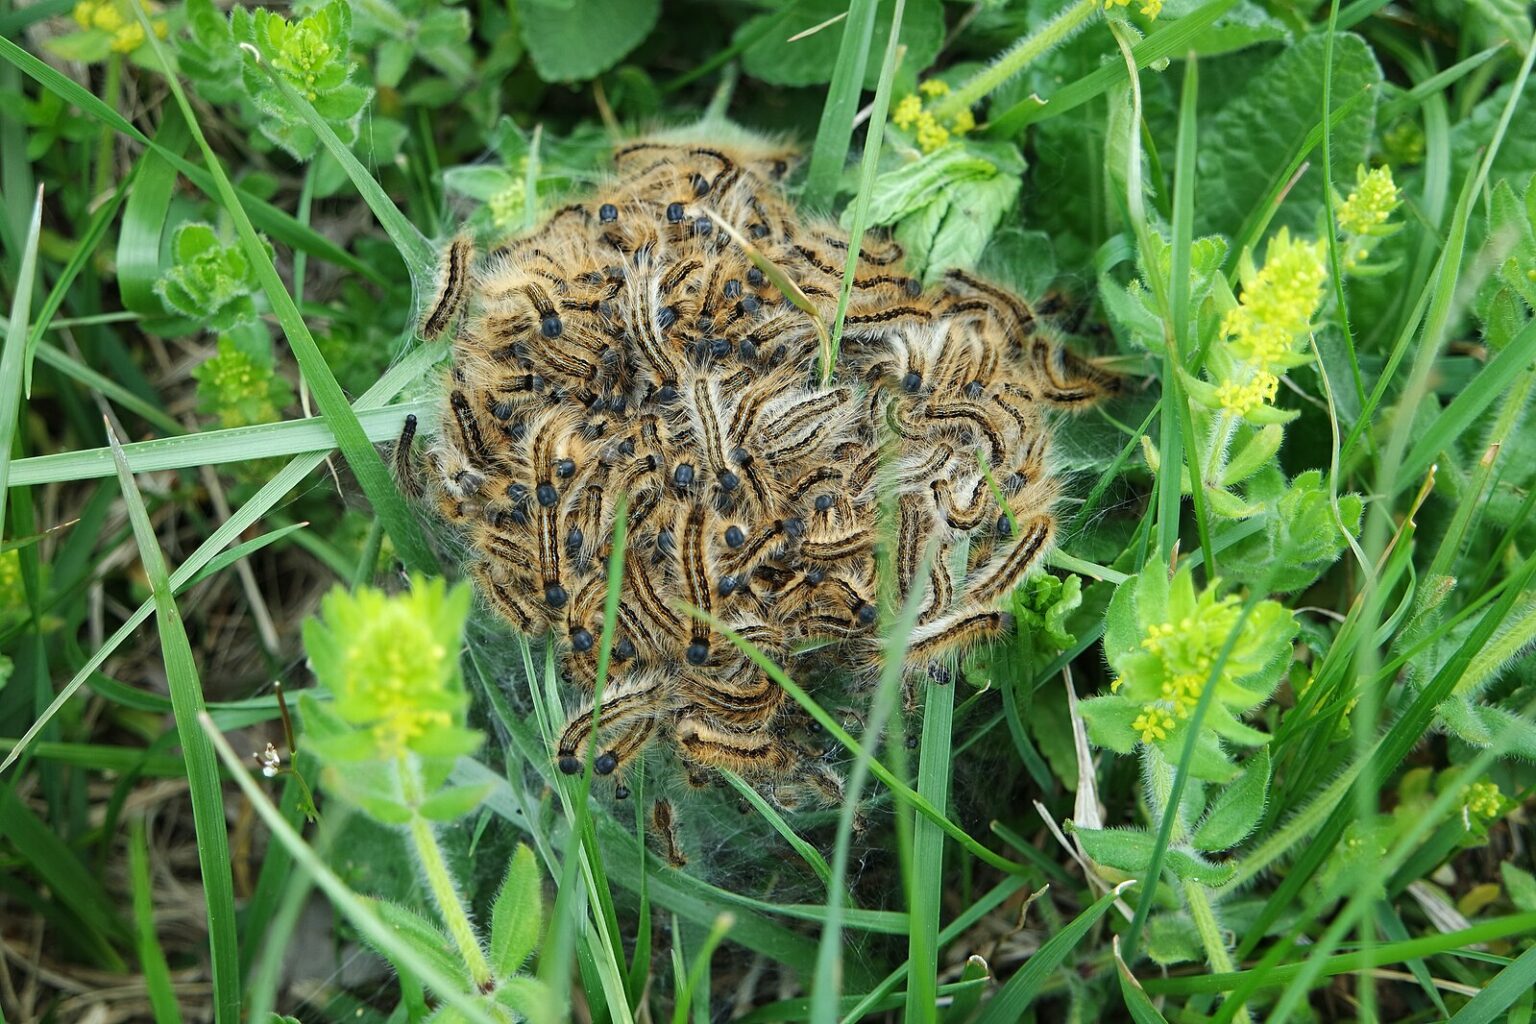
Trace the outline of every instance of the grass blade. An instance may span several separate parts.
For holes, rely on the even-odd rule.
[[[175,602],[173,586],[167,566],[132,475],[109,425],[108,433],[136,541],[153,596],[167,680],[186,767],[196,833],[199,862],[207,906],[215,1019],[220,1024],[238,1024],[240,1011],[240,985],[233,885],[225,812],[217,762],[207,737],[197,725],[197,716],[206,714],[201,686],[184,623]]]
[[[804,193],[805,202],[824,207],[831,203],[838,178],[843,171],[854,128],[853,122],[863,87],[878,4],[877,0],[851,0],[841,42],[811,156]]]
[[[944,834],[930,819],[918,817],[912,829],[912,878],[909,905],[910,924],[908,960],[910,967],[906,1006],[906,1021],[936,1021],[939,952],[938,933],[943,890]],[[952,763],[951,752],[955,688],[953,684],[928,685],[923,718],[917,791],[942,813],[946,813]]]
[[[124,455],[134,473],[193,468],[281,456],[330,453],[339,445],[335,433],[323,416],[270,424],[205,431],[194,434],[122,445]],[[102,447],[16,460],[9,485],[24,486],[108,477],[114,474],[111,448]],[[398,438],[406,415],[426,416],[437,404],[426,400],[379,408],[357,410],[356,417],[369,442],[383,442]]]
[[[9,485],[13,447],[21,402],[22,371],[35,275],[42,209],[42,190],[38,188],[13,297],[3,347],[0,351],[0,538],[4,535],[5,512],[8,502],[3,498]]]
[[[130,871],[139,962],[156,1024],[180,1024],[182,1020],[165,956],[156,934],[149,865],[149,853],[144,818],[135,817],[130,830],[129,847]]]
[[[1055,934],[1033,954],[1021,969],[1011,977],[985,1006],[975,1024],[1012,1024],[1025,1018],[1025,1012],[1042,989],[1045,983],[1084,938],[1090,929],[1108,910],[1125,890],[1136,883],[1132,880],[1122,883],[1103,895]]]
[[[394,543],[403,563],[409,570],[426,572],[436,568],[436,559],[379,454],[368,439],[276,269],[271,258],[200,127],[175,70],[164,76],[214,179],[218,197],[233,222],[245,254],[260,281],[322,415],[336,435],[338,446]],[[163,67],[172,68],[143,8],[135,7],[135,13]]]

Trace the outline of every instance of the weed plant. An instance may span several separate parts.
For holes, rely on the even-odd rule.
[[[778,0],[771,2],[332,0],[268,9],[195,0],[5,0],[0,13],[0,940],[0,1021],[948,1021],[1530,1021],[1536,984],[1536,881],[1530,813],[1536,781],[1536,423],[1536,42],[1530,9],[1514,0],[983,0]],[[632,776],[630,801],[554,766],[554,737],[575,702],[543,637],[520,637],[475,604],[456,543],[403,495],[386,459],[408,416],[430,418],[447,348],[415,337],[443,246],[458,232],[514,236],[603,180],[615,141],[674,124],[725,134],[729,123],[795,140],[808,157],[788,185],[801,209],[894,238],[925,283],[959,267],[1005,283],[1051,314],[1053,335],[1123,381],[1118,396],[1055,427],[1067,499],[1049,566],[1008,597],[1014,633],[905,688],[897,655],[877,683],[768,671],[828,739],[847,798],[829,810],[783,808],[742,778],[696,793],[660,754]],[[900,653],[913,619],[889,609],[884,644]],[[617,610],[605,608],[599,696]]]

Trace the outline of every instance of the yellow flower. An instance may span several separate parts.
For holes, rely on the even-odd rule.
[[[891,122],[898,129],[911,132],[918,147],[925,153],[932,153],[946,144],[952,137],[965,134],[975,129],[975,118],[969,109],[963,109],[942,121],[931,110],[925,109],[923,97],[936,98],[950,93],[950,86],[941,80],[931,79],[919,84],[919,94],[908,94],[897,103],[891,114]]]
[[[1503,812],[1503,797],[1497,784],[1492,782],[1479,782],[1468,785],[1464,802],[1464,806],[1470,815],[1485,819],[1495,819]]]
[[[900,100],[892,114],[892,123],[900,129],[907,130],[913,127],[922,112],[922,101],[916,94],[908,94]]]
[[[916,141],[919,147],[924,153],[931,153],[945,144],[951,138],[948,130],[938,123],[937,119],[929,111],[924,111],[917,119]]]
[[[1166,739],[1175,722],[1170,714],[1154,706],[1147,705],[1132,723],[1132,728],[1140,733],[1142,743],[1149,743]]]
[[[1161,12],[1163,5],[1163,0],[1145,0],[1140,8],[1140,12],[1146,17],[1150,19],[1155,19]]]
[[[1337,208],[1337,219],[1340,229],[1347,234],[1364,235],[1378,233],[1401,203],[1400,191],[1394,183],[1390,167],[1383,166],[1367,172],[1362,164],[1357,169],[1357,186]]]

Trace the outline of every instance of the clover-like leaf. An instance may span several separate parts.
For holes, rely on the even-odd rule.
[[[200,221],[180,225],[173,234],[171,248],[175,263],[156,281],[156,290],[169,310],[197,321],[208,330],[227,331],[255,319],[256,311],[253,295],[260,286],[253,269],[239,245],[223,245],[212,226]]]

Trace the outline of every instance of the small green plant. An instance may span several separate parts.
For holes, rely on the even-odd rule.
[[[242,81],[247,95],[263,115],[259,126],[264,135],[303,161],[314,155],[320,142],[295,105],[273,86],[262,66],[266,66],[307,102],[346,145],[356,141],[362,113],[374,91],[353,81],[357,65],[351,58],[351,7],[342,0],[335,0],[292,22],[264,8],[235,7],[231,12],[230,39],[243,50]]]
[[[169,310],[195,321],[207,330],[226,331],[254,320],[256,313],[255,295],[260,290],[254,269],[239,245],[222,243],[211,225],[199,221],[180,225],[173,235],[171,246],[174,263],[157,282],[156,289]]]
[[[319,617],[305,622],[304,639],[311,666],[329,701],[307,691],[300,700],[304,748],[323,762],[322,786],[380,823],[403,830],[443,926],[400,904],[377,903],[377,909],[411,948],[482,1001],[492,1018],[507,1020],[513,1012],[534,1020],[553,1020],[552,996],[540,982],[519,972],[536,947],[543,927],[539,873],[530,850],[520,846],[492,907],[488,937],[472,923],[461,885],[450,870],[435,829],[474,810],[484,800],[488,787],[447,784],[456,760],[479,749],[484,737],[465,723],[469,700],[459,670],[459,650],[473,595],[466,585],[449,588],[443,580],[414,578],[408,594],[392,596],[367,586],[350,593],[338,588],[325,597]],[[436,1019],[440,1024],[461,1019],[456,1011],[444,1009]]]
[[[262,332],[253,340],[245,331],[235,335],[219,335],[216,354],[191,371],[198,384],[198,395],[201,410],[217,417],[221,426],[228,428],[275,422],[281,419],[283,410],[294,401],[293,389],[286,380],[275,372],[270,344]]]

